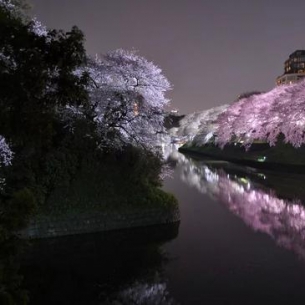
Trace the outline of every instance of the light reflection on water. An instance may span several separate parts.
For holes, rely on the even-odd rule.
[[[115,299],[107,302],[109,305],[114,304],[112,305],[119,304],[123,304],[151,305],[179,305],[171,298],[167,289],[167,283],[163,281],[163,282],[157,279],[155,283],[148,283],[146,282],[142,283],[137,281],[133,283],[128,287],[116,293]],[[158,274],[156,277],[158,278]],[[105,304],[105,302],[102,303]]]
[[[172,192],[180,200],[181,212],[181,225],[156,228],[144,228],[123,232],[114,232],[107,234],[86,235],[53,240],[38,241],[32,248],[31,258],[25,261],[22,268],[27,286],[30,290],[31,304],[75,304],[102,305],[157,304],[162,305],[185,304],[293,304],[303,304],[304,297],[305,264],[295,256],[305,259],[305,189],[303,192],[303,176],[281,175],[270,172],[262,172],[224,162],[212,160],[198,160],[184,156],[177,151],[177,146],[163,148],[170,165],[177,165],[172,178],[168,177],[164,182],[165,189]],[[253,231],[263,233],[257,235]]]
[[[69,236],[59,238],[38,240],[33,243],[22,264],[22,271],[25,276],[25,285],[30,294],[31,304],[36,305],[70,304],[81,305],[86,304],[91,305],[129,305],[133,304],[146,305],[172,305],[177,304],[168,292],[166,278],[162,270],[168,259],[162,249],[163,244],[177,236],[179,224],[171,225],[155,226],[143,228],[115,231],[107,233],[100,233]]]
[[[260,173],[255,170],[223,162],[209,160],[203,161],[188,158],[176,151],[176,147],[172,147],[167,152],[167,159],[179,163],[182,168],[180,180],[195,188],[200,192],[209,196],[225,205],[231,212],[239,217],[250,227],[254,230],[262,232],[272,237],[277,244],[296,253],[300,258],[305,259],[305,215],[304,200],[297,198],[291,199],[279,198],[276,193],[272,188],[265,186],[266,182],[272,185],[272,172],[269,179],[268,173]],[[298,181],[302,186],[302,178],[305,182],[305,177],[301,175],[297,176]],[[280,181],[277,174],[277,178],[276,182]],[[295,197],[289,194],[286,197]],[[288,178],[284,174],[283,179]]]

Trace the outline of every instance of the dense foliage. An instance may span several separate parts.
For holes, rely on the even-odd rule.
[[[171,86],[159,68],[134,52],[119,50],[112,52],[101,58],[91,59],[86,55],[84,47],[84,36],[78,28],[74,26],[69,32],[48,29],[35,19],[31,20],[23,13],[21,5],[22,0],[0,0],[0,188],[0,245],[3,249],[15,239],[16,233],[26,226],[34,213],[50,214],[60,212],[83,211],[90,208],[115,209],[160,203],[166,205],[176,204],[175,199],[159,189],[162,161],[154,145],[157,135],[163,132],[163,108],[168,102],[164,95]],[[19,297],[13,293],[18,290],[20,281],[18,276],[10,288],[7,282],[10,265],[0,256],[0,304],[26,303],[26,297],[21,290]]]
[[[14,162],[6,172],[7,189],[11,194],[25,187],[34,192],[38,203],[43,203],[53,189],[58,186],[67,186],[74,177],[88,151],[101,150],[100,158],[106,153],[127,149],[131,144],[140,148],[141,154],[146,155],[153,149],[157,134],[163,132],[163,107],[169,102],[163,94],[171,87],[159,68],[134,52],[119,50],[112,52],[101,58],[92,59],[87,57],[83,45],[83,35],[79,29],[74,27],[68,32],[47,29],[37,20],[28,21],[17,14],[17,8],[10,1],[2,0],[0,4],[0,33],[2,38],[0,44],[0,131],[2,147],[1,160],[7,164],[11,162],[12,150],[14,154]]]
[[[1,200],[10,200],[20,192],[28,192],[32,201],[42,202],[54,185],[54,181],[47,176],[51,154],[55,158],[63,149],[71,136],[65,129],[65,123],[62,119],[61,110],[69,107],[82,105],[85,107],[88,101],[86,88],[87,78],[85,74],[77,75],[73,71],[85,63],[86,57],[83,45],[83,34],[75,27],[69,32],[47,30],[36,20],[28,21],[19,14],[18,8],[8,1],[3,0],[0,4],[0,109],[0,133],[2,137],[2,159],[6,163],[10,162],[12,154],[4,145],[8,143],[10,149],[13,153],[14,158],[11,166],[3,168],[1,174],[6,183]],[[33,206],[33,202],[29,205]]]
[[[91,204],[80,207],[80,200],[72,199],[73,189],[76,184],[79,197],[90,196],[89,192],[96,192],[100,197],[93,196],[102,208],[116,206],[123,201],[131,205],[141,201],[151,203],[155,200],[174,201],[171,197],[167,197],[159,190],[162,162],[155,145],[158,135],[164,132],[164,119],[163,108],[168,102],[164,94],[171,87],[159,68],[134,52],[119,50],[112,52],[101,58],[88,58],[83,47],[83,33],[75,26],[68,32],[47,29],[39,21],[26,19],[19,7],[7,0],[0,0],[0,33],[3,38],[0,43],[0,159],[2,166],[1,176],[3,221],[9,206],[16,207],[23,197],[25,210],[29,212],[15,229],[19,229],[26,223],[34,209],[42,214],[86,208]],[[87,181],[91,181],[90,187],[86,189]],[[91,159],[88,166],[88,155]]]

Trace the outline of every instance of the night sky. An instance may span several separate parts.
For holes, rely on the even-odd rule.
[[[187,0],[30,0],[33,6],[32,13],[48,27],[67,29],[76,24],[85,34],[87,52],[92,55],[101,54],[119,48],[139,50],[139,54],[161,67],[165,75],[174,86],[173,91],[168,95],[171,100],[171,108],[178,108],[182,114],[209,108],[231,102],[242,92],[256,90],[268,90],[275,86],[275,78],[283,72],[283,63],[295,49],[305,49],[304,20],[305,0]]]

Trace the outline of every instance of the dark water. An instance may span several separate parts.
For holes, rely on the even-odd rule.
[[[163,273],[163,267],[168,260],[167,255],[162,248],[163,243],[176,237],[178,233],[178,224],[136,229],[107,233],[87,234],[61,238],[43,240],[34,242],[27,256],[24,260],[21,271],[25,276],[25,284],[30,293],[31,304],[136,304],[158,304],[160,299],[164,300],[163,304],[170,304],[172,298],[168,295]]]
[[[30,292],[31,304],[200,304],[305,304],[305,177],[301,175],[286,175],[269,172],[263,172],[218,161],[189,159],[174,152],[169,157],[175,166],[173,177],[165,179],[164,189],[175,194],[179,201],[181,212],[181,226],[166,226],[106,234],[98,234],[79,236],[35,243],[28,258],[24,260],[21,271],[25,276],[24,283]]]
[[[178,161],[173,178],[166,181],[165,189],[174,193],[180,203],[182,219],[178,237],[164,247],[175,259],[167,264],[166,273],[169,281],[168,288],[174,298],[182,304],[303,304],[305,300],[305,205],[305,177],[298,175],[284,175],[276,173],[264,173],[227,163],[210,160],[202,161],[175,156]]]

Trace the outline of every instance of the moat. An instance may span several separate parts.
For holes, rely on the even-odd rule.
[[[305,275],[305,193],[302,186],[305,181],[305,176],[264,172],[219,161],[209,160],[195,160],[174,152],[170,157],[171,163],[174,167],[173,175],[164,181],[164,190],[171,192],[178,198],[180,204],[181,224],[152,227],[107,233],[89,234],[41,241],[33,245],[31,254],[22,265],[21,272],[25,275],[24,284],[29,290],[32,304],[256,304],[260,303],[273,304],[303,304],[305,297],[304,287]]]

